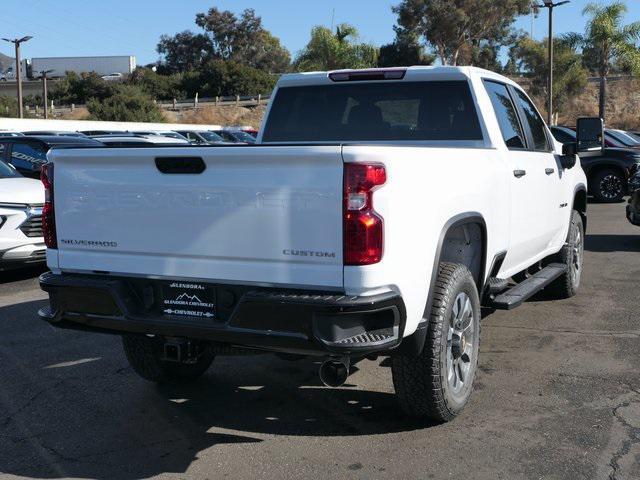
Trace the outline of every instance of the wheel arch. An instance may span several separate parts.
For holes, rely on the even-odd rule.
[[[464,231],[464,227],[471,227],[480,235],[470,235],[470,239],[477,238],[480,245],[475,244],[473,248],[478,248],[476,253],[480,263],[474,276],[480,298],[483,292],[486,274],[487,244],[487,234],[486,221],[481,213],[474,211],[469,211],[455,215],[445,222],[440,232],[435,252],[431,275],[427,300],[424,311],[423,318],[429,317],[433,304],[435,283],[437,278],[439,264],[443,261],[449,261],[455,263],[466,263],[455,260],[469,258],[469,252],[462,251],[456,259],[455,248],[461,230]],[[415,333],[403,339],[397,353],[419,355],[422,351],[426,338],[428,322],[423,321],[418,326]],[[470,267],[473,275],[472,265],[466,265]]]
[[[615,170],[620,172],[625,180],[626,184],[626,175],[627,169],[625,165],[619,162],[612,161],[606,161],[592,166],[585,174],[590,182],[593,178],[593,177],[604,170]]]
[[[586,186],[582,185],[578,185],[574,190],[572,210],[576,210],[580,215],[582,220],[583,226],[584,231],[586,232],[587,226],[587,191]]]

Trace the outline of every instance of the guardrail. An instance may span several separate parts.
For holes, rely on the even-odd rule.
[[[225,96],[194,98],[194,99],[166,101],[166,100],[155,102],[160,106],[166,109],[178,110],[183,109],[197,108],[201,106],[254,106],[268,103],[271,94],[269,94]]]

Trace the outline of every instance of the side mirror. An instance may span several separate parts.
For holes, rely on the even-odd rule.
[[[560,158],[560,163],[563,169],[570,169],[574,167],[576,163],[577,149],[577,143],[567,143],[563,144],[562,151],[562,155]]]
[[[577,137],[577,151],[583,151],[604,148],[604,123],[601,118],[593,117],[586,117],[577,119],[577,127],[576,131]]]

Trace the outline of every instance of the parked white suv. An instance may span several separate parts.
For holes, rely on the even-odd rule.
[[[45,259],[45,245],[42,230],[42,210],[44,203],[44,189],[40,181],[23,177],[14,167],[0,160],[0,270],[24,266],[35,263],[43,263]]]
[[[41,287],[49,293],[52,303],[39,314],[54,326],[123,334],[125,351],[133,369],[146,379],[160,382],[198,378],[217,355],[243,348],[324,357],[320,375],[325,384],[337,387],[347,379],[350,363],[365,357],[390,356],[394,384],[401,407],[409,414],[445,422],[461,412],[471,393],[479,354],[480,307],[513,309],[540,290],[557,299],[574,295],[580,284],[586,209],[586,180],[573,146],[556,143],[530,99],[513,81],[490,72],[466,67],[414,67],[407,68],[284,75],[279,81],[255,145],[126,149],[61,149],[50,152],[45,181],[53,201],[43,222],[49,239],[48,264],[52,272],[41,277]]]

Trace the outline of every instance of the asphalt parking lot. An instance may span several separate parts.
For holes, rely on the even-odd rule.
[[[361,361],[343,389],[322,388],[313,360],[290,362],[268,355],[218,358],[202,381],[186,387],[158,387],[137,377],[127,365],[118,337],[56,330],[37,319],[36,312],[44,303],[34,272],[13,272],[0,281],[0,476],[107,479],[168,478],[314,478],[617,479],[640,479],[640,229],[625,222],[624,204],[590,205],[582,288],[577,296],[567,301],[531,301],[513,312],[497,312],[484,318],[479,375],[471,402],[462,416],[447,425],[416,424],[401,416],[394,401],[390,371],[385,360]]]

